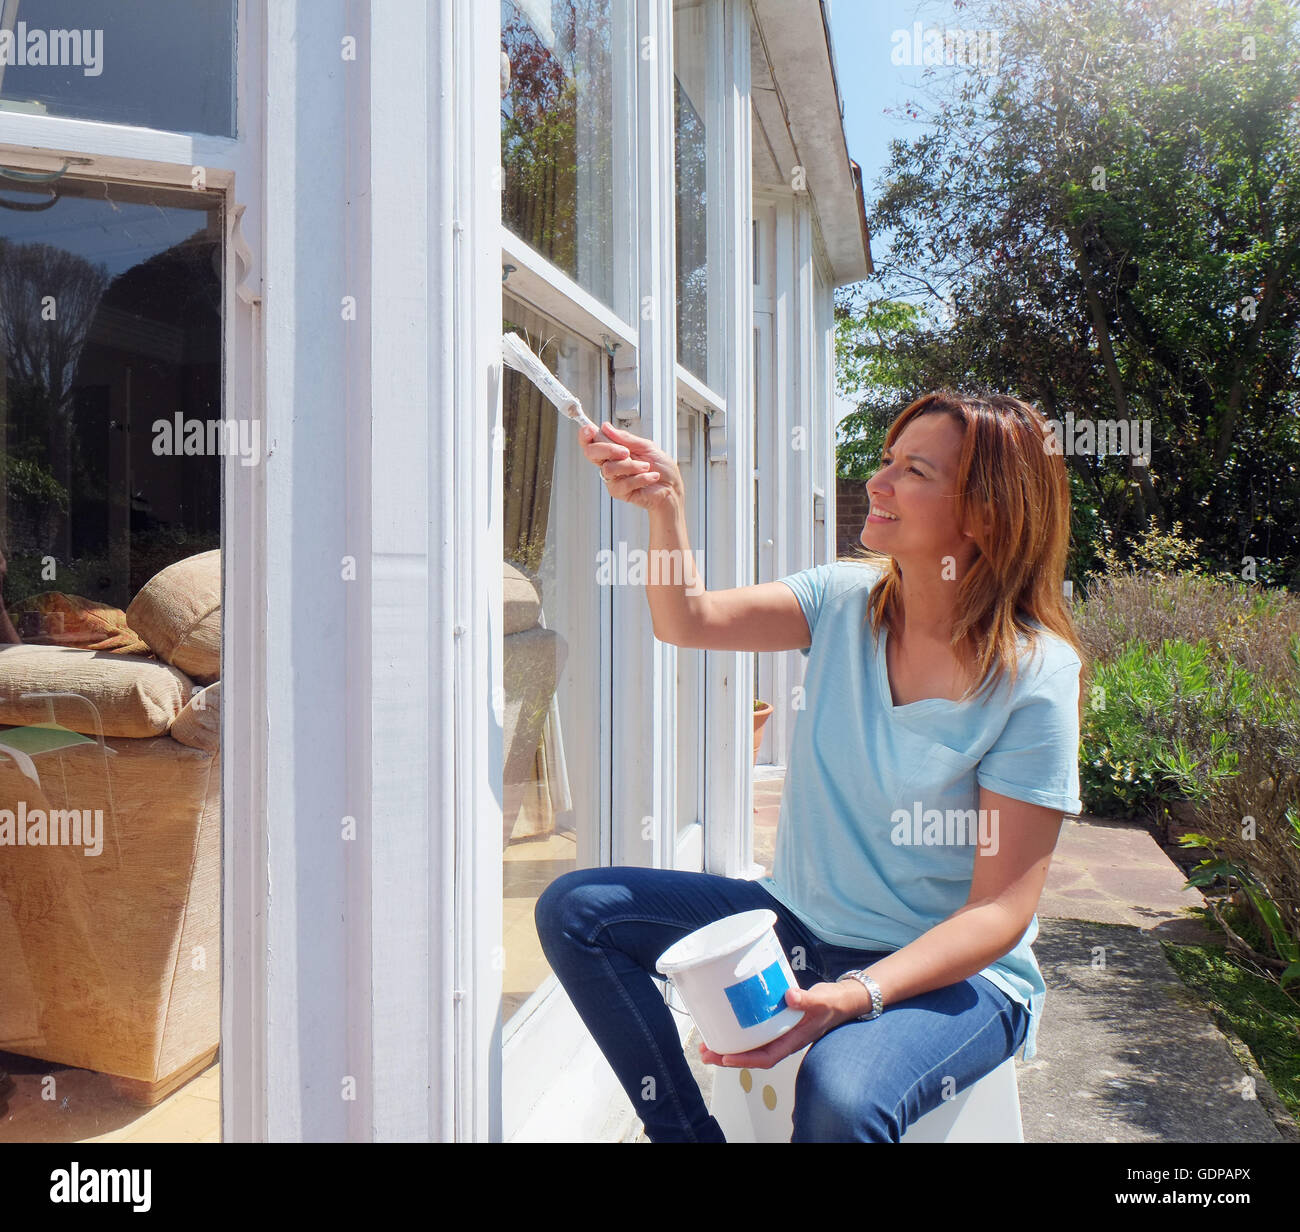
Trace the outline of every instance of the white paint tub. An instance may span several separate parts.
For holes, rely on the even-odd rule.
[[[734,914],[713,922],[680,939],[659,957],[655,968],[673,981],[709,1050],[721,1054],[735,1054],[757,1048],[781,1036],[801,1020],[805,1012],[786,1006],[785,992],[798,984],[775,932],[776,912],[763,908]]]

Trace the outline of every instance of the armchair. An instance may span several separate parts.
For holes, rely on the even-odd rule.
[[[220,750],[220,552],[213,551],[178,562],[153,577],[133,600],[126,618],[159,658],[24,643],[0,647],[0,1050],[112,1074],[119,1093],[139,1103],[154,1104],[213,1061],[219,1038],[221,795]],[[98,851],[75,841],[74,810],[84,838],[99,825]],[[81,733],[90,740],[60,739],[59,732]]]

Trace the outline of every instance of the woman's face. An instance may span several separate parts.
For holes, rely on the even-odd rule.
[[[893,448],[884,450],[881,466],[867,483],[870,511],[859,539],[864,546],[893,556],[905,571],[910,565],[924,573],[933,568],[939,578],[948,555],[957,562],[959,575],[979,551],[957,522],[955,488],[963,431],[948,413],[928,413],[914,418],[895,440]]]

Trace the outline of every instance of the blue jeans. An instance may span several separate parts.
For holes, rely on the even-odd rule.
[[[833,980],[848,969],[869,966],[889,951],[860,950],[823,943],[758,882],[705,873],[622,866],[574,870],[557,877],[544,891],[535,905],[535,923],[544,953],[640,1117],[650,1141],[724,1142],[722,1128],[709,1112],[688,1065],[654,962],[677,939],[721,917],[759,907],[776,912],[776,932],[802,988]],[[966,980],[889,1005],[877,1020],[844,1022],[815,1041],[804,1056],[796,1081],[792,1142],[898,1141],[913,1122],[1000,1065],[1020,1047],[1028,1028],[1028,1011],[980,974]]]

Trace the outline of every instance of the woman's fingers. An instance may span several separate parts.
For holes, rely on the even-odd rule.
[[[631,475],[618,479],[611,479],[607,485],[610,495],[618,499],[627,499],[633,494],[643,488],[651,486],[659,481],[660,477],[659,472],[649,471]]]
[[[602,430],[610,440],[630,446],[637,445],[648,445],[653,443],[615,426],[606,421],[601,426]]]
[[[607,439],[618,445],[626,447],[633,456],[645,456],[653,454],[658,449],[653,440],[641,437],[614,426],[607,421],[601,425],[601,430]]]
[[[612,481],[645,473],[653,468],[651,463],[646,459],[626,458],[619,460],[614,460],[598,463],[602,478]]]
[[[629,449],[621,444],[611,444],[598,439],[594,430],[584,426],[581,430],[584,453],[593,463],[601,464],[607,461],[617,461],[626,459],[631,456]]]
[[[582,431],[584,452],[590,461],[600,469],[603,478],[612,481],[646,472],[654,465],[650,459],[634,456],[625,446],[610,444],[596,439],[591,428],[584,427]]]
[[[611,497],[637,504],[643,503],[633,499],[639,493],[664,481],[664,465],[671,465],[671,459],[660,453],[653,442],[616,429],[606,422],[601,428],[614,444],[599,439],[594,429],[585,426],[580,429],[580,438],[585,455],[598,469]]]

